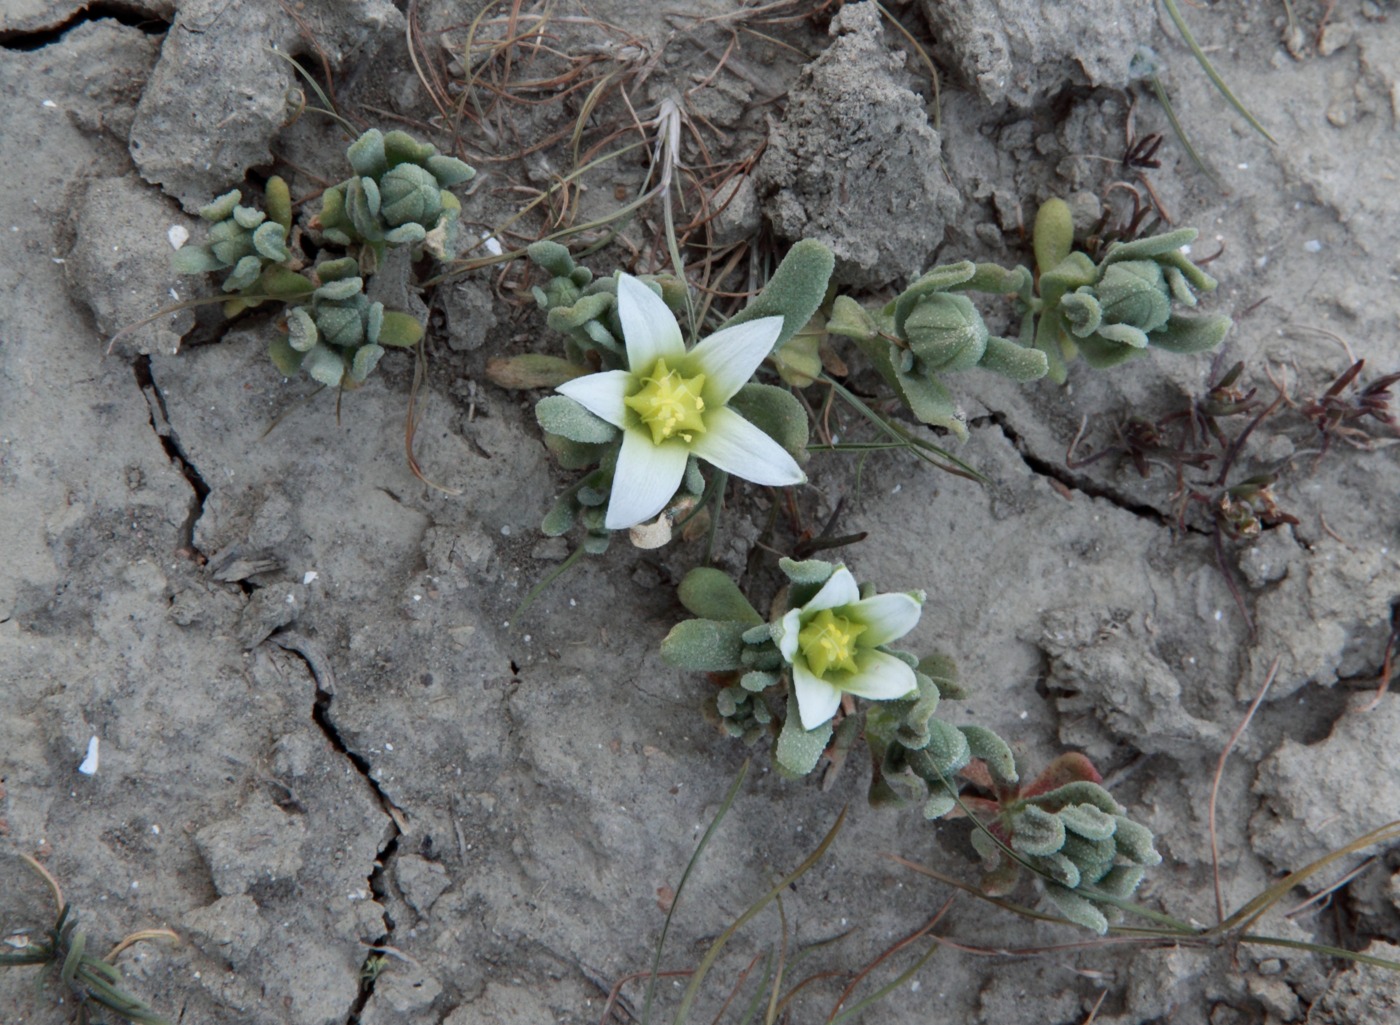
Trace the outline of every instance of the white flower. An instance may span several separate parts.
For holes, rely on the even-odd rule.
[[[613,370],[575,378],[556,389],[624,432],[604,525],[619,530],[655,518],[679,489],[690,454],[730,474],[761,485],[784,486],[802,483],[806,478],[794,458],[773,439],[726,405],[769,353],[782,328],[783,317],[765,317],[718,331],[687,352],[677,321],[661,299],[643,283],[626,274],[619,275],[617,304],[630,370]]]
[[[880,594],[861,600],[856,580],[844,566],[839,566],[807,605],[787,611],[775,630],[782,655],[791,666],[794,690],[803,729],[810,731],[831,719],[838,709],[843,692],[876,700],[902,699],[918,689],[913,669],[898,658],[877,648],[906,635],[919,621],[924,592]]]

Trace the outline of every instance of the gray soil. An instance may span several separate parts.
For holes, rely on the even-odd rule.
[[[1397,976],[1281,946],[1081,944],[1088,934],[1003,913],[885,858],[893,853],[975,882],[967,825],[868,807],[863,752],[826,780],[793,781],[702,718],[707,679],[665,667],[657,644],[683,612],[672,596],[699,543],[642,552],[622,543],[572,569],[517,618],[519,602],[571,549],[538,535],[538,522],[568,480],[542,446],[529,395],[489,384],[488,357],[559,348],[533,304],[523,264],[474,270],[424,297],[431,307],[415,449],[434,490],[413,475],[403,453],[413,358],[391,354],[366,386],[341,397],[280,376],[266,358],[270,318],[168,312],[108,344],[116,332],[212,287],[169,271],[171,226],[203,231],[192,211],[229,187],[282,172],[300,199],[340,178],[345,142],[277,51],[331,71],[338,107],[358,126],[403,127],[453,147],[433,97],[451,110],[471,18],[485,12],[478,41],[503,38],[511,3],[407,4],[430,88],[413,71],[404,12],[384,0],[142,0],[110,6],[24,0],[0,8],[0,221],[10,241],[0,263],[0,923],[5,937],[45,924],[44,890],[15,855],[34,854],[61,883],[96,951],[137,929],[170,927],[182,943],[141,942],[117,958],[129,988],[175,1022],[264,1025],[598,1022],[612,984],[651,965],[672,890],[746,756],[755,761],[677,906],[661,967],[692,970],[717,935],[815,847],[845,806],[846,824],[824,859],[734,941],[692,1020],[712,1020],[743,968],[787,937],[787,955],[838,936],[787,971],[835,973],[803,989],[789,1021],[822,1022],[853,974],[956,898],[933,931],[952,940],[862,1020],[1003,1025],[1395,1021]],[[1240,466],[1280,470],[1279,504],[1298,521],[1217,549],[1201,507],[1178,530],[1173,471],[1112,458],[1067,467],[1066,452],[1086,417],[1080,453],[1109,446],[1124,419],[1176,410],[1238,359],[1263,400],[1306,401],[1362,357],[1362,384],[1400,368],[1400,9],[1379,0],[1277,4],[1182,6],[1212,62],[1278,141],[1271,146],[1222,101],[1153,0],[1048,5],[985,1],[888,5],[942,69],[937,103],[923,61],[872,4],[833,5],[696,2],[675,13],[631,0],[554,5],[543,43],[621,84],[642,121],[676,97],[688,116],[686,162],[760,160],[724,190],[712,241],[822,239],[839,255],[839,279],[873,297],[942,259],[1026,259],[1026,228],[1041,200],[1063,194],[1088,222],[1145,179],[1223,284],[1206,305],[1238,321],[1219,359],[1156,354],[1104,373],[1075,365],[1067,386],[1017,386],[972,370],[953,381],[972,431],[958,451],[989,483],[944,476],[899,453],[815,457],[793,508],[816,531],[841,503],[837,533],[870,532],[839,555],[861,578],[930,594],[912,645],[953,655],[972,694],[939,714],[999,730],[1031,773],[1066,748],[1091,755],[1117,798],[1155,831],[1163,857],[1137,899],[1186,922],[1216,922],[1207,804],[1216,762],[1277,659],[1277,678],[1225,768],[1218,799],[1220,884],[1227,913],[1288,873],[1400,815],[1400,694],[1373,701],[1400,603],[1400,468],[1394,434],[1371,420],[1372,450],[1320,438],[1298,411],[1282,408],[1241,449]],[[547,88],[462,119],[456,152],[482,171],[464,195],[463,245],[474,246],[572,167],[569,133],[587,90],[560,99]],[[1288,895],[1254,932],[1398,956],[1400,849],[1344,858]],[[739,487],[719,530],[716,559],[767,597],[773,571],[758,541],[772,496]],[[41,1025],[73,1020],[72,995],[27,967],[0,973],[0,1022]],[[646,187],[642,149],[600,165],[573,196],[578,224],[605,215]],[[587,263],[601,273],[663,269],[655,205]],[[1128,59],[1150,45],[1178,117],[1219,182],[1195,167]],[[585,147],[622,130],[598,155],[639,138],[615,89],[590,121]],[[563,59],[520,46],[516,79],[560,75]],[[1129,141],[1159,130],[1158,168],[1123,165]],[[614,1021],[641,1020],[642,984],[628,984]],[[789,552],[797,532],[784,506],[767,544]],[[670,1019],[684,980],[662,979],[656,1020]],[[537,211],[502,238],[510,246],[546,231]],[[361,973],[375,946],[387,953],[377,978]],[[1286,917],[1354,868],[1354,880]],[[77,771],[96,736],[98,771]]]

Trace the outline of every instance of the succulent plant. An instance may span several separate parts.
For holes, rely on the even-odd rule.
[[[289,188],[282,178],[275,176],[268,180],[265,190],[266,211],[242,204],[242,191],[235,189],[221,196],[199,210],[199,216],[210,224],[206,243],[197,246],[187,245],[176,251],[171,264],[178,273],[195,274],[228,270],[221,285],[223,292],[242,294],[225,304],[225,313],[230,316],[260,303],[263,295],[286,300],[308,294],[314,286],[291,266],[295,258],[288,245],[291,228],[291,206]]]
[[[1109,922],[1098,904],[1084,894],[1095,892],[1122,899],[1134,893],[1146,868],[1161,862],[1149,829],[1125,816],[1124,810],[1102,786],[1102,778],[1085,755],[1070,753],[1058,757],[1032,783],[1020,785],[1011,763],[1004,759],[975,759],[959,771],[976,791],[962,794],[961,806],[979,822],[971,840],[989,869],[983,880],[983,890],[995,895],[1008,893],[1015,884],[1024,865],[1044,878],[1047,897],[1072,921],[1103,934]]]
[[[313,270],[318,283],[307,304],[288,308],[284,332],[271,344],[270,355],[277,368],[288,378],[303,369],[314,379],[329,387],[354,387],[362,383],[382,358],[386,347],[412,347],[423,335],[422,325],[408,314],[385,310],[381,302],[371,302],[364,292],[364,279],[358,275],[358,261],[348,257],[322,263]]]
[[[591,272],[575,263],[565,247],[547,240],[530,246],[529,258],[551,276],[533,291],[551,326],[565,335],[565,358],[530,354],[492,361],[487,374],[504,387],[554,387],[558,393],[540,400],[535,409],[547,446],[566,469],[596,468],[562,494],[543,523],[544,533],[557,537],[582,522],[587,531],[583,546],[591,554],[606,550],[608,529],[629,529],[634,545],[653,548],[668,541],[672,525],[705,522],[706,481],[698,466],[702,460],[738,477],[774,485],[799,482],[808,438],[807,417],[800,403],[786,390],[747,379],[755,368],[812,316],[823,295],[834,258],[818,243],[799,244],[788,254],[763,292],[715,333],[688,349],[675,313],[688,305],[684,285],[674,278],[635,278],[622,274],[595,280]],[[672,493],[661,494],[661,480]]]
[[[1022,294],[1022,305],[1026,313],[1038,317],[1034,345],[1049,358],[1051,379],[1064,382],[1067,362],[1081,354],[1092,367],[1103,368],[1125,361],[1150,346],[1177,353],[1192,353],[1212,349],[1222,341],[1233,323],[1225,316],[1199,316],[1177,311],[1197,306],[1197,293],[1215,290],[1217,283],[1181,250],[1198,236],[1195,229],[1185,228],[1164,234],[1110,245],[1096,265],[1087,254],[1072,250],[1073,232],[1069,208],[1062,200],[1052,199],[1039,209],[1034,228],[1034,246],[1039,275],[1039,297]]]
[[[461,160],[438,153],[431,144],[419,143],[402,130],[385,133],[370,128],[346,150],[355,175],[325,191],[316,224],[326,239],[345,247],[365,242],[376,253],[385,246],[421,244],[431,255],[443,260],[451,253],[455,236],[455,223],[462,205],[447,189],[472,178],[476,171]]]
[[[966,292],[1005,294],[1030,293],[1030,273],[1021,266],[1009,271],[996,265],[962,262],[934,267],[878,312],[868,311],[847,296],[836,297],[826,331],[854,339],[901,399],[922,422],[948,429],[962,439],[967,435],[966,424],[938,375],[975,368],[990,370],[1017,381],[1030,382],[1046,375],[1049,366],[1045,355],[1032,348],[1028,329],[1019,342],[992,334]]]

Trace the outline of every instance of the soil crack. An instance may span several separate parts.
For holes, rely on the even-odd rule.
[[[97,0],[81,8],[65,20],[45,28],[28,31],[15,31],[0,33],[0,48],[16,51],[32,52],[61,41],[66,34],[81,25],[100,20],[113,20],[152,36],[162,35],[168,31],[171,23],[136,3],[126,4]]]
[[[380,808],[390,821],[392,833],[377,853],[375,864],[367,880],[370,891],[386,910],[384,916],[386,932],[375,939],[373,947],[390,946],[396,926],[387,909],[387,872],[404,833],[405,818],[401,809],[392,801],[372,775],[372,765],[366,757],[348,745],[330,715],[330,707],[336,694],[336,681],[333,667],[321,647],[308,637],[294,631],[281,631],[267,638],[270,642],[302,659],[314,681],[315,693],[312,710],[312,719],[335,750],[346,758],[372,791]],[[347,1016],[346,1025],[356,1025],[375,988],[375,974],[366,973],[361,976],[360,988]]]
[[[133,362],[133,368],[138,385],[148,404],[150,417],[149,421],[171,463],[182,473],[193,491],[189,512],[181,528],[180,545],[203,562],[203,553],[194,545],[194,529],[204,510],[204,505],[211,489],[187,455],[170,423],[164,396],[154,379],[150,355],[142,355]]]
[[[1099,498],[1139,518],[1147,520],[1160,527],[1204,535],[1208,532],[1188,524],[1183,527],[1170,516],[1148,504],[1134,501],[1091,479],[1074,473],[1066,467],[1042,458],[1034,454],[1018,431],[1010,425],[1004,413],[994,412],[985,418],[995,424],[1011,444],[1024,463],[1035,473],[1059,484],[1065,489],[1082,493],[1093,498]]]

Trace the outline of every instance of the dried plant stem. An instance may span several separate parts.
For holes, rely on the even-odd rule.
[[[1212,784],[1208,807],[1208,828],[1212,859],[1214,889],[1218,924],[1225,920],[1225,912],[1221,882],[1216,810],[1219,790],[1228,757],[1247,728],[1275,679],[1280,662],[1280,656],[1275,656],[1264,681],[1244,717],[1230,737],[1218,760]]]

